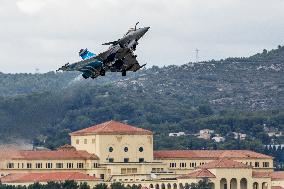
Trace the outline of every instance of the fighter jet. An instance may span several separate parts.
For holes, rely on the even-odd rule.
[[[104,43],[101,45],[110,45],[107,50],[97,55],[91,52],[87,49],[82,49],[79,51],[79,55],[83,60],[70,64],[68,63],[64,65],[56,71],[78,71],[82,72],[82,75],[84,79],[91,78],[96,78],[99,76],[105,76],[105,72],[121,72],[122,76],[126,76],[126,71],[131,71],[135,72],[145,66],[147,64],[140,65],[135,57],[138,57],[134,53],[138,44],[139,39],[143,37],[150,27],[137,28],[138,23],[137,21],[134,28],[130,28],[126,34],[121,38],[115,41]]]

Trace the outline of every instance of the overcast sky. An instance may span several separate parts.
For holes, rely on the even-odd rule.
[[[248,56],[266,49],[271,49],[284,44],[284,0],[0,0],[0,71],[5,73],[12,72],[35,72],[36,67],[42,72],[55,70],[67,62],[79,61],[78,51],[83,47],[98,53],[108,48],[101,43],[118,39],[139,20],[141,26],[150,26],[151,28],[145,37],[141,40],[136,52],[141,63],[148,63],[149,66],[156,65],[160,66],[174,64],[179,65],[195,60],[195,48],[199,49],[200,60],[219,59],[234,56]]]

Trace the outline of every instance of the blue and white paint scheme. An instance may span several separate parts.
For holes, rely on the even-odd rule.
[[[97,55],[91,52],[87,50],[89,49],[85,48],[87,49],[81,49],[79,52],[79,56],[84,60],[91,58],[96,56]]]
[[[137,57],[134,53],[138,44],[138,40],[143,37],[150,27],[138,28],[136,27],[138,23],[136,23],[135,27],[130,29],[122,38],[111,42],[105,43],[102,45],[110,45],[110,47],[105,51],[96,55],[95,53],[91,52],[86,48],[79,51],[79,55],[82,59],[82,60],[71,64],[67,63],[57,70],[68,71],[78,71],[82,72],[82,75],[85,79],[90,78],[95,78],[99,76],[104,76],[106,72],[121,72],[122,76],[126,76],[126,71],[131,71],[135,72],[145,66],[146,64],[140,66],[136,58]]]

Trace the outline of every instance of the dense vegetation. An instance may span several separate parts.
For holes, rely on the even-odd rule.
[[[121,121],[151,130],[155,133],[155,149],[251,149],[270,154],[276,157],[276,162],[284,162],[283,149],[265,149],[263,145],[284,143],[284,137],[268,137],[263,125],[282,131],[284,130],[284,47],[279,46],[276,50],[268,51],[246,58],[229,58],[224,60],[205,62],[197,64],[190,63],[180,66],[170,66],[161,68],[155,67],[132,74],[125,78],[121,78],[118,74],[109,74],[105,77],[94,80],[81,80],[77,77],[79,73],[15,74],[0,74],[0,141],[7,143],[13,142],[15,138],[22,138],[32,141],[34,145],[42,145],[53,149],[69,141],[68,133],[95,124],[110,120]],[[188,134],[193,134],[204,128],[214,129],[216,133],[226,138],[225,142],[217,143],[196,138],[192,135],[181,137],[168,137],[168,133],[182,131]],[[246,140],[233,139],[232,132],[240,132],[248,135]]]

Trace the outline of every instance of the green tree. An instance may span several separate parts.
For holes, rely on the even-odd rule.
[[[78,189],[79,187],[77,183],[78,182],[76,182],[72,180],[69,180],[65,181],[62,185],[62,189]]]
[[[116,182],[111,184],[111,189],[126,189],[126,188],[123,184],[119,182]]]
[[[193,183],[189,185],[187,185],[186,184],[185,189],[213,189],[213,183],[211,182],[207,179],[203,179],[201,180],[197,183]]]
[[[90,186],[85,182],[83,183],[81,183],[79,187],[79,189],[90,189]]]
[[[101,184],[97,184],[93,189],[108,189],[108,186],[104,183],[99,183]]]

